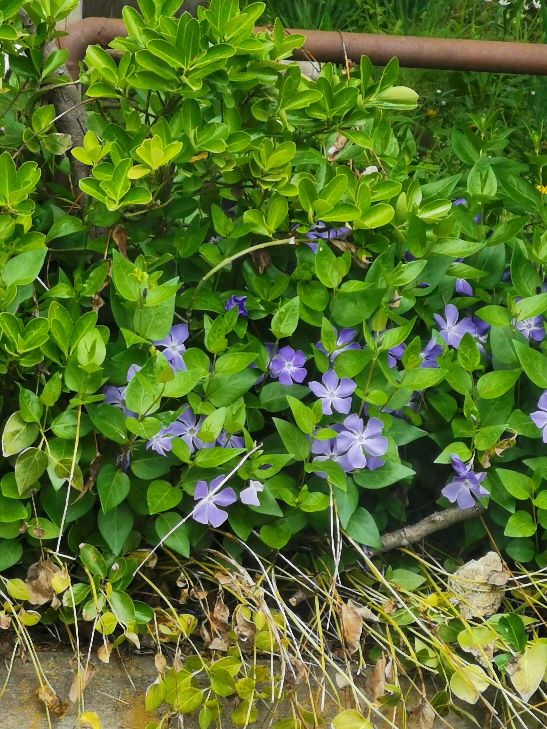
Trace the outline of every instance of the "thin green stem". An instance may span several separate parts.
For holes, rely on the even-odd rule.
[[[271,241],[253,246],[237,253],[232,256],[227,258],[209,271],[199,282],[195,288],[187,308],[186,315],[187,323],[191,320],[192,311],[194,303],[204,283],[227,265],[249,253],[269,247],[288,244],[295,245],[306,241],[297,241],[293,238]]]

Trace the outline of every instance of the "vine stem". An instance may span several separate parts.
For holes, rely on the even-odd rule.
[[[74,450],[71,465],[70,476],[69,474],[67,493],[62,518],[59,530],[59,534],[56,549],[54,555],[59,553],[65,523],[70,500],[72,484],[74,477],[79,441],[82,407],[80,404],[78,407],[77,420]]]
[[[194,303],[204,283],[227,265],[249,253],[269,247],[281,245],[297,245],[301,242],[307,241],[296,241],[294,237],[287,239],[271,241],[253,246],[237,253],[230,257],[225,259],[220,263],[209,271],[199,282],[195,288],[187,308],[186,315],[187,322],[189,323],[192,313]]]

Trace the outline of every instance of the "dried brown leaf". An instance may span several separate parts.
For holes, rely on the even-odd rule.
[[[260,250],[256,251],[252,251],[251,256],[253,263],[259,274],[262,274],[267,267],[271,265],[271,257],[268,251]]]
[[[374,701],[376,702],[378,698],[385,695],[385,689],[386,679],[385,675],[387,662],[385,656],[381,655],[377,660],[370,678],[370,692]]]
[[[28,570],[25,582],[30,596],[30,602],[34,605],[42,605],[53,599],[54,593],[51,583],[53,577],[60,569],[48,559],[44,560],[40,559],[38,562],[31,565]]]
[[[412,708],[412,713],[418,718],[419,724],[419,729],[433,729],[436,713],[427,700],[422,699],[419,704]]]
[[[154,659],[156,669],[159,674],[163,674],[167,669],[167,663],[165,657],[161,653],[156,653]]]
[[[342,615],[342,635],[345,646],[350,655],[356,652],[359,647],[363,624],[363,618],[352,604],[343,604],[341,609]]]
[[[50,687],[44,685],[37,689],[36,693],[39,699],[41,699],[49,712],[57,718],[62,719],[66,713],[68,708],[68,701],[62,701]]]
[[[257,626],[243,615],[242,611],[238,611],[235,616],[236,622],[235,631],[239,642],[240,642],[242,650],[247,651],[251,651],[253,648],[257,630]]]
[[[79,671],[81,672],[76,671],[73,677],[69,693],[69,698],[72,703],[76,703],[82,696],[83,692],[90,682],[95,674],[96,670],[94,664],[88,663]]]
[[[98,650],[98,658],[104,663],[108,664],[110,659],[113,648],[112,644],[109,641],[105,640],[104,644]]]
[[[126,258],[128,258],[126,250],[127,238],[127,231],[123,226],[118,224],[112,230],[112,237],[120,253]]]

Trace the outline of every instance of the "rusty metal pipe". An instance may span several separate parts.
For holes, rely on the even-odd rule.
[[[357,63],[363,55],[368,56],[374,65],[385,66],[391,58],[397,56],[402,67],[463,71],[484,71],[496,73],[547,75],[547,45],[508,42],[381,35],[327,31],[311,31],[287,29],[287,34],[300,33],[307,37],[304,47],[294,52],[293,59],[300,60],[330,61],[342,64],[346,58]],[[78,78],[78,63],[84,58],[87,46],[95,44],[106,45],[117,36],[127,36],[124,20],[105,18],[87,18],[68,26],[68,35],[59,39],[59,47],[69,49],[67,65],[73,79]],[[257,27],[254,32],[265,30]]]

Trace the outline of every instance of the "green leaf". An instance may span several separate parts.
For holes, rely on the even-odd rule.
[[[296,461],[304,461],[308,456],[310,452],[310,443],[304,434],[294,425],[285,421],[273,418],[274,423],[280,435],[287,452],[291,454]]]
[[[261,409],[271,412],[278,412],[287,409],[287,395],[297,398],[302,398],[309,393],[309,389],[305,386],[294,384],[289,386],[283,385],[277,382],[267,384],[263,387],[260,393],[260,403]]]
[[[123,546],[133,527],[134,516],[132,511],[126,503],[122,503],[110,509],[106,514],[101,510],[98,514],[98,522],[99,532],[116,557],[122,553]]]
[[[135,621],[135,608],[132,600],[126,593],[115,590],[113,590],[108,599],[113,612],[119,622],[126,624]]]
[[[468,461],[472,455],[468,447],[462,442],[457,441],[446,447],[439,456],[435,459],[434,463],[439,463],[452,464],[451,455],[453,454],[458,456],[463,461]]]
[[[534,483],[532,479],[516,471],[498,468],[495,472],[500,479],[506,490],[514,497],[521,500],[526,500],[531,499],[534,491]],[[512,535],[515,536],[523,536],[521,535]]]
[[[494,399],[499,397],[512,388],[519,378],[522,370],[503,370],[491,372],[484,375],[477,381],[477,392],[482,399]]]
[[[232,375],[214,374],[209,382],[205,399],[210,402],[216,407],[226,407],[237,401],[241,397],[248,392],[251,387],[256,381],[259,375],[258,371],[248,368],[240,372]]]
[[[151,514],[158,514],[162,511],[168,511],[175,508],[180,502],[182,498],[182,491],[172,486],[166,481],[152,481],[146,493],[146,499],[148,502],[148,507]]]
[[[2,572],[14,565],[22,558],[23,550],[20,539],[0,539],[0,572]]]
[[[388,581],[403,589],[409,591],[413,591],[417,589],[426,582],[426,578],[421,575],[405,569],[394,569]]]
[[[325,460],[323,461],[315,461],[310,464],[306,464],[305,471],[309,473],[313,472],[326,475],[328,481],[340,491],[346,491],[346,476],[340,465],[334,461],[330,460]]]
[[[91,545],[83,544],[80,550],[80,558],[82,562],[92,575],[97,575],[101,578],[105,578],[107,574],[107,569],[106,564],[102,556],[96,548]]]
[[[20,286],[24,286],[33,282],[39,274],[44,262],[45,257],[47,250],[46,246],[21,253],[10,259],[4,266],[2,270],[2,279],[7,286],[13,285]]]
[[[46,453],[36,448],[29,448],[18,456],[15,468],[15,476],[19,492],[21,494],[25,493],[31,486],[37,482],[48,466],[48,457]]]
[[[217,447],[213,447],[209,448],[203,448],[198,453],[195,461],[196,465],[202,468],[214,468],[221,465],[242,454],[246,450],[244,449]]]
[[[497,631],[513,649],[520,653],[524,651],[527,643],[527,638],[524,623],[520,615],[513,613],[508,613],[502,616],[495,627]]]
[[[399,386],[412,390],[422,390],[440,383],[447,376],[447,370],[440,368],[416,368],[418,369],[407,370],[404,374]]]
[[[215,372],[226,375],[238,373],[248,367],[259,356],[254,353],[240,352],[238,353],[229,353],[221,356],[218,359],[215,366]]]
[[[333,364],[333,368],[338,376],[352,378],[359,374],[371,361],[375,354],[369,349],[354,350],[341,351],[336,357]]]
[[[293,334],[298,324],[299,316],[299,307],[300,303],[298,297],[296,297],[286,302],[273,316],[271,326],[271,331],[277,339],[287,337]]]
[[[446,393],[429,392],[427,395],[427,399],[430,403],[441,415],[445,421],[450,422],[454,416],[458,408],[457,401],[450,395]]]
[[[130,488],[130,481],[128,475],[111,464],[107,464],[100,469],[97,479],[97,489],[100,499],[103,512],[105,513],[117,506],[125,499],[129,492]]]
[[[353,477],[357,484],[363,488],[368,489],[378,489],[383,488],[404,479],[414,476],[415,472],[410,468],[387,460],[384,465],[379,468],[372,471],[365,470],[354,472]]]
[[[303,433],[310,435],[315,430],[316,420],[312,410],[295,398],[287,394],[286,398],[295,419],[297,425]]]
[[[39,426],[35,423],[27,423],[22,417],[20,412],[15,412],[9,418],[4,428],[2,439],[2,445],[3,455],[6,457],[16,454],[32,445],[36,439],[39,433]]]
[[[270,548],[278,550],[283,548],[289,541],[292,535],[289,527],[286,523],[278,522],[270,525],[265,525],[260,528],[260,538]]]
[[[349,521],[345,530],[350,537],[360,544],[376,549],[382,549],[382,544],[377,525],[372,516],[367,510],[362,507],[358,506],[355,510]]]
[[[521,364],[526,374],[534,384],[544,389],[547,389],[547,357],[539,352],[520,342],[513,340],[513,346]]]
[[[119,444],[125,444],[127,431],[125,415],[122,410],[106,403],[101,403],[97,405],[88,404],[86,407],[87,412],[94,427],[107,438]]]
[[[190,556],[190,544],[188,536],[186,524],[182,524],[163,542],[167,547],[187,558]],[[159,515],[156,519],[154,526],[157,534],[160,540],[163,538],[182,521],[181,515],[174,512],[167,512]]]
[[[28,514],[24,505],[16,499],[10,498],[0,495],[0,522],[11,522],[28,519]]]
[[[507,523],[504,531],[504,535],[510,537],[530,537],[534,535],[537,527],[529,513],[524,511],[517,511],[511,515]]]
[[[460,365],[463,369],[471,373],[480,367],[480,353],[478,349],[477,344],[470,333],[466,332],[461,341],[457,351],[457,358]]]

